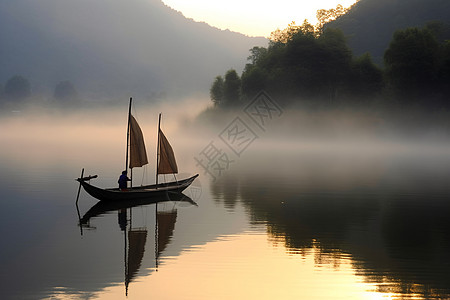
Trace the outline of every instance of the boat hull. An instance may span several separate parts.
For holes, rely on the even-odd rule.
[[[93,197],[101,201],[120,201],[157,198],[167,198],[167,202],[176,194],[180,193],[188,187],[198,176],[198,174],[186,179],[174,182],[164,183],[156,185],[149,185],[130,188],[124,192],[118,188],[103,189],[92,185],[81,178],[77,179],[83,187],[85,191]]]

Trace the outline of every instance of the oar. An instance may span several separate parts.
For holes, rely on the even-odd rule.
[[[76,200],[76,204],[78,204],[79,197],[81,188],[81,180],[79,186]],[[80,178],[83,179],[84,172],[84,168],[83,167]]]
[[[81,233],[81,235],[83,235],[83,231],[81,221],[81,217],[78,205],[78,203],[81,187],[81,179],[80,182],[77,195],[76,202],[76,207],[78,215],[79,220],[79,224]],[[83,178],[84,173],[84,169],[83,167],[80,178]]]

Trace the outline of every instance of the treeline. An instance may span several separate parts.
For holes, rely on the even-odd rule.
[[[19,75],[15,75],[8,79],[4,85],[0,85],[0,106],[8,106],[14,108],[18,108],[22,105],[29,102],[30,99],[36,100],[42,97],[41,93],[37,93],[33,91],[29,80],[23,76]],[[52,95],[46,99],[52,102],[60,103],[65,105],[79,101],[79,95],[72,83],[66,80],[67,81],[61,81],[55,85]]]
[[[433,110],[450,108],[450,41],[442,41],[438,39],[440,33],[448,25],[438,22],[432,22],[421,28],[409,28],[396,31],[384,56],[384,68],[374,64],[369,53],[354,57],[346,41],[344,34],[338,29],[313,26],[306,21],[300,26],[291,23],[285,30],[272,32],[269,47],[255,47],[250,50],[249,62],[240,76],[234,70],[230,70],[223,76],[217,76],[212,84],[210,91],[211,99],[217,107],[236,107],[252,98],[259,90],[265,90],[283,104],[288,105],[297,104],[315,108],[328,107],[376,105],[380,103],[402,107],[417,106]]]

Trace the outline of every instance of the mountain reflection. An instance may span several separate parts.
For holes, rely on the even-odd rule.
[[[359,184],[343,189],[338,186],[331,188],[327,187],[328,182],[323,182],[324,190],[319,190],[320,182],[300,183],[298,178],[287,179],[285,175],[281,181],[279,174],[267,173],[272,175],[237,174],[229,172],[218,181],[212,183],[211,191],[218,202],[222,202],[226,208],[232,209],[239,203],[243,204],[252,222],[266,224],[269,235],[274,243],[282,242],[291,254],[302,254],[310,252],[312,248],[317,251],[316,264],[339,265],[339,258],[347,256],[351,257],[356,274],[364,276],[366,282],[374,284],[379,292],[407,295],[415,294],[425,297],[450,297],[450,273],[448,269],[450,262],[450,223],[448,217],[450,210],[449,196],[445,188],[436,191],[436,186],[446,186],[444,177],[435,177],[432,188],[424,186],[409,186],[409,192],[405,193],[404,186],[398,183],[399,188],[394,187],[382,175],[376,183],[373,178],[365,179],[375,184],[367,185],[364,178],[359,178]],[[327,262],[322,261],[320,257],[337,257]],[[422,183],[426,185],[427,179],[422,172]],[[404,180],[408,181],[412,175],[405,174]]]

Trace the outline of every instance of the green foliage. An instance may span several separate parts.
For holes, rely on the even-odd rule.
[[[374,64],[369,53],[365,53],[360,57],[355,59],[352,64],[352,88],[351,92],[355,95],[354,96],[367,98],[376,95],[380,93],[383,87],[383,71],[378,67]]]
[[[277,33],[268,48],[252,47],[248,60],[240,79],[235,70],[229,70],[223,80],[221,76],[217,76],[210,89],[211,100],[217,105],[224,107],[236,107],[240,99],[250,99],[261,90],[265,90],[287,104],[307,99],[309,103],[313,102],[317,106],[334,105],[345,102],[344,99],[357,97],[378,95],[382,87],[382,72],[373,63],[369,54],[354,60],[343,33],[339,30],[331,28],[324,30],[320,35],[310,23],[305,22],[302,26],[294,26],[293,22],[284,30]]]
[[[211,89],[223,91],[220,107],[236,107],[240,100],[253,98],[259,91],[265,90],[284,105],[300,103],[309,107],[330,107],[352,105],[367,106],[391,102],[398,104],[402,107],[425,107],[433,109],[450,109],[450,40],[443,41],[443,37],[447,36],[448,26],[440,22],[430,22],[423,28],[410,28],[396,31],[390,44],[384,55],[385,69],[381,68],[374,63],[372,57],[368,52],[358,57],[354,57],[341,30],[329,27],[318,29],[305,21],[300,27],[292,23],[285,29],[273,31],[268,48],[252,47],[248,60],[240,79],[234,70],[228,71],[223,82],[223,89],[215,86],[221,86],[216,79]],[[211,92],[211,99],[217,104],[217,92]],[[330,17],[323,11],[324,20]]]
[[[221,106],[219,105],[223,102],[224,94],[224,81],[222,76],[217,76],[214,81],[210,89],[210,97],[213,102],[216,106]]]
[[[242,76],[242,91],[245,97],[251,97],[260,90],[264,89],[277,97],[290,98],[313,98],[335,102],[339,90],[343,90],[351,76],[352,68],[352,56],[341,31],[329,28],[319,35],[306,23],[294,30],[290,24],[283,37],[279,35],[277,40],[273,40],[268,49],[264,51],[257,49],[257,55],[251,55]],[[255,49],[250,50],[254,53]]]
[[[326,88],[331,100],[336,100],[338,91],[344,89],[348,82],[348,80],[351,75],[351,66],[352,54],[346,43],[343,33],[339,30],[333,29],[326,29],[322,35],[318,39],[322,55],[319,59],[324,62],[320,83]]]
[[[385,53],[384,58],[388,83],[398,97],[402,98],[417,99],[425,98],[433,90],[437,88],[437,84],[439,64],[439,49],[440,45],[430,29],[408,28],[408,29],[396,31],[390,44]]]
[[[440,54],[440,66],[438,75],[439,85],[443,94],[443,101],[445,106],[450,107],[450,50],[450,40],[447,40],[442,44]]]
[[[223,93],[224,106],[237,107],[240,103],[240,98],[241,80],[239,76],[235,70],[231,69],[226,73],[225,77]]]
[[[278,29],[271,33],[270,38],[271,43],[281,43],[285,44],[292,40],[296,35],[300,34],[316,36],[316,37],[320,34],[318,28],[312,25],[305,19],[302,25],[299,26],[295,24],[295,21],[291,22],[288,27],[282,30]]]
[[[251,62],[251,64],[255,64],[266,56],[268,51],[267,50],[267,49],[263,47],[258,47],[256,46],[249,50],[251,54],[251,55],[247,57],[247,60]]]
[[[350,9],[351,8],[345,8],[340,4],[338,4],[336,8],[328,9],[330,10],[322,9],[318,10],[316,14],[316,18],[318,19],[318,23],[317,27],[321,30],[323,29],[324,25],[334,20],[347,13]]]
[[[210,89],[210,96],[215,105],[216,106],[228,108],[238,106],[241,102],[241,80],[238,74],[234,69],[229,69],[225,75],[225,79],[221,76],[217,76],[214,81]]]
[[[242,93],[245,95],[254,95],[260,91],[265,90],[269,75],[267,74],[265,70],[257,66],[247,65],[248,67],[242,75],[241,82],[242,80]]]

